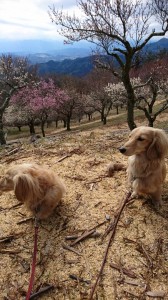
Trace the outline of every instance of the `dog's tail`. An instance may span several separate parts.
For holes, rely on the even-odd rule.
[[[31,202],[35,202],[33,201],[39,199],[42,197],[42,192],[39,186],[39,183],[37,179],[32,177],[30,174],[19,174],[15,176],[14,176],[13,180],[14,184],[14,191],[17,199],[22,202],[27,202],[27,201]]]

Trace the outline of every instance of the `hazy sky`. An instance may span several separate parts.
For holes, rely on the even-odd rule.
[[[16,40],[19,39],[55,39],[57,36],[61,38],[57,33],[56,26],[51,21],[48,14],[49,6],[55,5],[56,8],[64,8],[69,10],[67,11],[77,11],[76,0],[0,0],[0,39]]]
[[[78,16],[81,12],[77,6],[76,0],[0,0],[0,40],[25,40],[25,39],[54,40],[59,39],[63,41],[63,37],[60,36],[57,32],[57,28],[55,24],[51,22],[48,12],[49,10],[49,6],[52,7],[54,3],[56,8],[60,9],[62,8],[66,10],[70,13],[75,12]],[[150,27],[153,28],[153,22]]]

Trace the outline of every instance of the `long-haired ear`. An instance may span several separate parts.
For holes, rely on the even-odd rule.
[[[14,191],[17,199],[22,202],[30,201],[30,200],[32,201],[39,196],[38,182],[34,181],[34,180],[30,174],[19,174],[15,176],[14,176],[13,180],[14,184]]]
[[[154,136],[152,143],[150,144],[148,149],[147,150],[147,156],[149,160],[153,160],[159,158],[158,155],[156,144],[156,139]]]
[[[155,131],[155,135],[153,140],[147,151],[147,155],[150,160],[155,159],[161,159],[165,157],[168,151],[168,137],[166,133],[162,130],[159,129]]]

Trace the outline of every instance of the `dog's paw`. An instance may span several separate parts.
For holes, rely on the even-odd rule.
[[[130,197],[130,199],[136,199],[140,196],[134,191],[133,191]]]

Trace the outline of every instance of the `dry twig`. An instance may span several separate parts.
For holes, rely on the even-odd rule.
[[[30,300],[35,298],[35,297],[39,296],[48,291],[55,288],[54,287],[53,285],[48,285],[44,287],[43,287],[38,291],[34,293],[30,296]]]
[[[5,243],[3,242],[7,243],[5,242],[11,242],[12,239],[14,239],[14,235],[10,235],[5,237],[0,238],[0,243]]]
[[[92,282],[90,280],[86,280],[75,275],[71,274],[69,276],[70,278],[79,282],[83,282],[89,284]]]
[[[62,247],[65,249],[71,251],[80,256],[81,256],[81,253],[80,253],[73,248],[68,245],[64,243],[63,242]]]
[[[0,249],[0,253],[3,254],[17,254],[21,252],[21,250],[12,250],[4,249]]]
[[[34,219],[34,217],[28,217],[24,219],[17,222],[17,225],[22,224]]]
[[[145,247],[142,243],[137,243],[138,246],[137,249],[139,252],[143,253],[143,254],[145,257],[147,261],[148,265],[150,268],[151,270],[153,267],[153,261],[149,254],[148,253],[148,252]]]
[[[5,155],[8,156],[12,155],[16,153],[20,150],[20,149],[21,148],[15,148],[11,150]]]
[[[137,278],[137,275],[132,271],[117,265],[118,264],[110,263],[110,267],[111,267],[119,271],[123,270],[122,271],[122,273],[126,275],[131,278],[135,278],[133,279]]]
[[[95,232],[95,229],[91,229],[93,230],[90,230],[86,232],[85,232],[73,242],[72,241],[71,246],[73,246],[85,239],[90,236]]]
[[[70,154],[68,154],[62,157],[58,160],[55,162],[57,163],[62,161],[67,158],[73,156]]]
[[[118,222],[120,218],[122,212],[127,202],[128,202],[131,195],[131,191],[130,193],[129,191],[125,199],[119,209],[114,221],[112,229],[108,243],[106,247],[104,256],[99,273],[98,274],[96,281],[91,290],[90,297],[89,295],[89,300],[92,300],[93,298],[94,292],[101,276],[105,265],[109,249],[113,238],[115,234]]]

